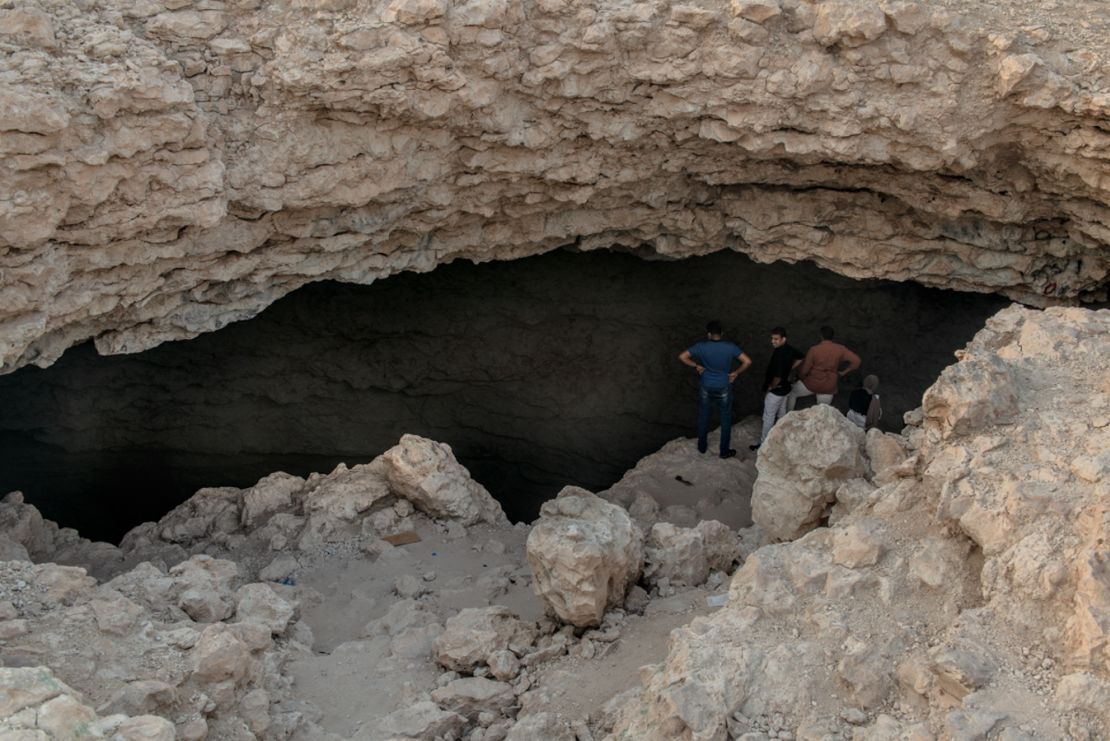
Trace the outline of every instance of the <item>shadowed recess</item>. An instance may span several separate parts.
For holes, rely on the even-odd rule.
[[[755,364],[737,383],[736,415],[759,413],[770,327],[786,324],[793,344],[804,350],[816,340],[818,326],[830,322],[841,340],[864,358],[860,372],[844,380],[838,402],[869,372],[880,376],[886,429],[899,430],[902,412],[917,406],[922,392],[1004,299],[877,281],[855,281],[806,265],[760,265],[739,254],[721,253],[676,262],[643,260],[629,254],[557,252],[511,262],[445,265],[427,274],[404,274],[366,287],[323,282],[300,289],[253,319],[186,342],[169,343],[137,355],[99,357],[89,344],[72,349],[50,369],[26,368],[0,379],[0,491],[20,489],[45,515],[94,539],[116,540],[137,523],[157,518],[203,486],[248,486],[275,469],[301,474],[369,461],[408,432],[450,443],[462,463],[497,497],[514,520],[532,520],[540,503],[568,484],[605,489],[640,458],[674,437],[694,434],[696,378],[675,356],[702,336],[705,320],[718,317]]]

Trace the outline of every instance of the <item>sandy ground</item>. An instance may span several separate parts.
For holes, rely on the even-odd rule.
[[[426,653],[408,658],[394,654],[389,636],[378,633],[374,624],[402,599],[394,585],[403,577],[413,577],[426,591],[415,599],[442,623],[463,608],[502,604],[527,621],[544,617],[543,602],[533,593],[525,553],[526,525],[509,528],[478,526],[465,531],[423,524],[418,531],[421,540],[375,556],[356,552],[322,556],[296,576],[298,586],[315,593],[302,613],[315,636],[314,655],[294,661],[291,667],[295,693],[321,710],[320,726],[342,738],[373,729],[378,719],[433,690],[444,671]],[[712,590],[705,587],[680,591],[672,596],[653,599],[641,615],[630,614],[620,623],[618,639],[610,643],[598,643],[594,657],[568,654],[532,669],[532,689],[520,699],[529,712],[552,711],[573,722],[593,716],[615,695],[639,685],[639,667],[665,659],[671,630],[713,610],[705,600]],[[737,462],[715,459],[707,465],[731,471]],[[748,520],[748,500],[729,505]],[[715,589],[721,594],[728,582]]]

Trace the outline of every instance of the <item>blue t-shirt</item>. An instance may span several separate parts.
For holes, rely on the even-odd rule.
[[[703,340],[688,348],[690,355],[706,369],[700,378],[702,387],[715,390],[729,387],[728,375],[732,367],[732,361],[742,354],[742,349],[734,343],[722,340]]]

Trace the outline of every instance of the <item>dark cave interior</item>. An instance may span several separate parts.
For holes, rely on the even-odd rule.
[[[864,358],[860,371],[844,379],[836,403],[843,409],[848,392],[869,372],[880,376],[885,429],[900,430],[902,413],[917,406],[923,391],[989,317],[1008,302],[999,297],[943,291],[906,283],[855,281],[808,265],[758,264],[739,254],[721,253],[678,261],[650,260],[615,252],[559,252],[510,262],[448,264],[426,274],[403,274],[365,287],[325,282],[299,289],[255,318],[188,341],[169,343],[139,354],[100,358],[89,343],[72,349],[49,369],[27,368],[0,378],[0,492],[19,490],[49,518],[90,538],[116,542],[130,527],[157,518],[204,486],[247,486],[276,469],[301,475],[368,461],[410,432],[451,444],[459,459],[516,520],[532,521],[541,503],[569,483],[597,491],[607,487],[644,456],[672,438],[694,435],[696,379],[676,356],[701,336],[707,319],[718,318],[755,363],[737,382],[734,420],[760,411],[771,326],[786,325],[791,343],[803,351],[816,341],[819,325],[833,324],[841,341]]]

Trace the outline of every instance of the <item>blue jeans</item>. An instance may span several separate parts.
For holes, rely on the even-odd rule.
[[[697,429],[698,433],[698,449],[701,453],[707,450],[707,438],[711,413],[711,406],[715,404],[718,408],[721,429],[720,438],[720,453],[724,454],[730,449],[731,433],[731,411],[732,397],[731,386],[719,389],[709,389],[702,387],[699,391],[699,403]]]

